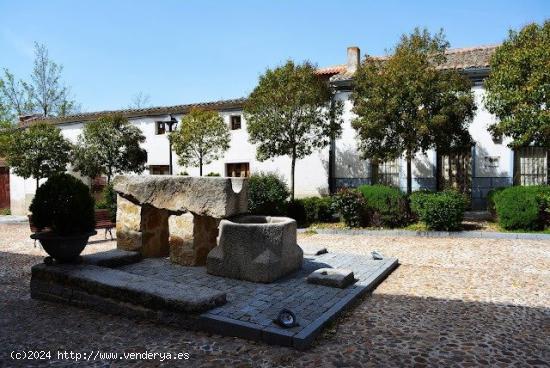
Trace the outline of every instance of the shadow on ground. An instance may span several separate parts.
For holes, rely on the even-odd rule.
[[[43,257],[0,252],[0,366],[44,365],[44,361],[13,361],[8,357],[13,350],[49,350],[57,360],[57,351],[92,352],[189,352],[190,360],[184,365],[217,367],[225,366],[256,367],[295,366],[321,367],[330,366],[402,366],[421,365],[442,366],[491,365],[544,366],[550,359],[550,309],[407,296],[378,294],[367,296],[329,328],[325,332],[309,351],[301,352],[286,348],[157,325],[150,322],[103,314],[93,311],[30,299],[28,287],[31,265],[41,261]],[[143,362],[120,361],[116,366],[135,365]],[[97,365],[97,362],[85,362],[81,365]],[[160,363],[151,361],[150,366]],[[169,362],[178,365],[183,363]]]

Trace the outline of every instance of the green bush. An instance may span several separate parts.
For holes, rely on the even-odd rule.
[[[35,226],[40,230],[48,228],[60,235],[83,234],[94,230],[95,225],[94,208],[94,201],[87,186],[78,179],[68,174],[56,174],[50,178],[38,188],[30,206],[30,211],[32,214],[32,220]]]
[[[116,222],[117,202],[117,195],[113,188],[113,184],[111,183],[104,187],[102,191],[101,200],[97,202],[95,207],[98,209],[107,209],[109,212],[110,218],[112,222]]]
[[[220,177],[220,174],[215,172],[208,172],[210,173],[206,174],[206,177]]]
[[[495,203],[496,196],[503,191],[507,187],[498,187],[490,190],[487,194],[487,209],[492,218],[495,219],[497,218]]]
[[[300,200],[304,206],[305,216],[305,220],[307,224],[311,224],[317,222],[333,222],[335,216],[332,204],[333,201],[331,197],[308,197]]]
[[[362,185],[358,189],[365,199],[370,214],[369,223],[374,226],[399,227],[407,224],[409,220],[409,213],[407,200],[405,195],[397,188],[381,185]]]
[[[448,189],[447,191],[432,193],[422,192],[418,192],[411,194],[411,208],[416,216],[425,223],[428,228],[432,230],[440,230],[451,231],[460,229],[464,214],[464,212],[467,202],[463,194]]]
[[[286,205],[286,201],[289,195],[289,192],[284,180],[275,174],[269,173],[260,173],[251,176],[248,181],[249,190],[248,197],[248,205],[250,213],[264,215],[281,215],[285,213]]]
[[[549,206],[550,186],[515,186],[504,189],[494,197],[496,212],[500,226],[508,230],[538,230],[542,229],[548,220],[547,213]]]
[[[429,196],[433,194],[433,192],[426,190],[420,190],[414,192],[409,195],[409,199],[411,214],[414,218],[415,217],[418,221],[422,215],[423,211],[425,207],[425,203]]]
[[[333,207],[337,210],[347,226],[352,227],[360,227],[366,224],[368,217],[366,202],[362,194],[356,190],[344,188],[337,193],[333,200]]]

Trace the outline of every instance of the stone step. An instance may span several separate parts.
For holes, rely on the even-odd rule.
[[[163,310],[175,312],[194,313],[200,313],[226,303],[226,294],[212,288],[187,285],[146,277],[114,269],[85,264],[56,264],[52,265],[38,264],[32,267],[31,288],[31,297],[50,299],[54,298],[72,302],[71,298],[75,298],[83,292],[113,301],[127,303],[154,310]]]
[[[141,260],[141,256],[139,252],[120,250],[122,249],[113,249],[107,251],[99,252],[82,256],[82,262],[86,264],[112,268],[122,266],[139,262]]]

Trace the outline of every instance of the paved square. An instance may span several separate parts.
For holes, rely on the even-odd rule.
[[[139,275],[195,287],[207,287],[227,293],[227,304],[205,312],[200,316],[212,327],[219,326],[218,332],[222,334],[258,339],[277,344],[306,348],[326,323],[331,320],[358,297],[373,288],[397,267],[397,259],[389,258],[382,260],[374,260],[370,257],[339,253],[329,253],[320,255],[305,255],[302,270],[269,284],[262,284],[214,276],[207,273],[205,267],[188,267],[172,264],[168,259],[145,259],[141,262],[120,267],[119,270]],[[309,284],[306,279],[309,274],[318,268],[343,268],[353,270],[357,282],[345,289]],[[298,326],[284,330],[273,322],[282,308],[288,308],[296,314]]]

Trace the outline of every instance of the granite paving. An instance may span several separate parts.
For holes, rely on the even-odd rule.
[[[29,293],[30,268],[42,259],[44,252],[30,240],[28,225],[0,225],[0,366],[10,367],[31,366],[130,366],[249,367],[456,367],[548,367],[550,360],[550,240],[520,239],[428,238],[393,236],[299,235],[299,244],[306,246],[327,247],[329,252],[368,256],[373,249],[385,255],[399,258],[400,266],[371,293],[359,299],[355,306],[331,324],[309,350],[305,351],[209,333],[189,331],[145,321],[106,314],[84,309],[31,299]],[[11,352],[24,350],[121,352],[188,352],[190,358],[185,361],[168,361],[131,359],[114,361],[108,358],[78,362],[55,357],[47,361],[31,360],[14,361],[10,357]],[[93,239],[84,252],[92,253],[115,248],[115,242],[104,241],[101,233]]]

